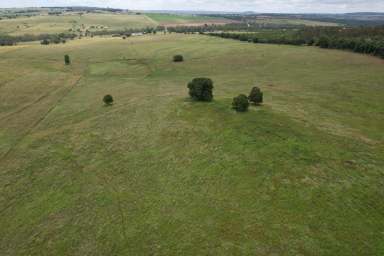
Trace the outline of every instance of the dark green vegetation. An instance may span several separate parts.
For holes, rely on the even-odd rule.
[[[263,103],[263,93],[260,89],[259,87],[253,87],[249,95],[249,101],[257,105]]]
[[[71,62],[70,59],[69,55],[65,55],[64,57],[64,61],[66,65],[70,65]]]
[[[62,43],[69,39],[73,39],[77,36],[75,34],[65,33],[61,33],[59,34],[49,34],[29,35],[31,34],[17,36],[1,35],[0,33],[0,46],[11,46],[21,42],[39,41],[43,44],[47,45],[51,43],[57,44]]]
[[[233,99],[232,105],[233,109],[234,109],[238,112],[244,112],[248,111],[249,103],[247,95],[241,94],[240,95],[234,98]]]
[[[114,38],[89,38],[46,47],[38,44],[29,44],[0,48],[0,255],[283,255],[380,255],[384,254],[383,233],[384,118],[383,59],[343,51],[285,45],[247,44],[238,41],[197,35],[152,35],[121,40]],[[208,104],[186,100],[186,83],[195,77],[210,77],[215,83],[215,100]],[[250,86],[257,83],[265,94],[264,107],[251,107],[247,114],[236,114],[230,107],[233,96],[250,91]],[[100,99],[108,92],[118,98],[112,107],[104,107]],[[171,61],[169,57],[181,52],[188,61],[179,66]],[[74,60],[70,66],[63,66],[63,57],[67,53]]]
[[[213,86],[213,82],[211,79],[207,78],[195,78],[190,82],[188,84],[189,94],[192,99],[199,101],[205,101],[207,102],[212,101],[213,97],[213,93],[212,91],[214,87]]]
[[[173,57],[173,61],[176,62],[183,62],[184,61],[184,57],[181,55],[176,55]]]
[[[112,96],[108,94],[107,96],[106,94],[103,98],[103,102],[106,104],[104,105],[112,105],[114,100]]]
[[[256,43],[288,44],[293,45],[315,45],[324,48],[348,50],[360,53],[369,54],[383,58],[384,58],[384,27],[360,28],[344,28],[344,29],[329,27],[310,27],[299,30],[288,30],[280,31],[272,30],[259,33],[209,33],[209,35]]]

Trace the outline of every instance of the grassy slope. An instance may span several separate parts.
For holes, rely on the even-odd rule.
[[[12,35],[33,34],[53,33],[68,32],[69,29],[78,29],[83,23],[86,27],[95,26],[102,26],[105,28],[112,30],[121,30],[127,28],[141,28],[149,26],[157,26],[156,22],[143,15],[113,14],[94,14],[85,14],[81,16],[77,14],[70,14],[59,16],[55,16],[41,15],[28,18],[6,19],[0,21],[0,33],[8,33]]]
[[[250,44],[201,36],[160,35],[152,37],[122,39],[100,39],[73,41],[65,45],[0,47],[0,113],[1,155],[7,154],[0,159],[0,250],[3,255],[94,255],[149,254],[170,255],[183,254],[272,255],[379,255],[384,253],[383,234],[384,225],[383,214],[384,118],[383,61],[376,58],[344,52],[305,47]],[[215,102],[207,104],[190,102],[187,98],[186,83],[195,76],[210,76],[215,82]],[[247,93],[254,84],[260,85],[265,93],[265,105],[244,114],[235,114],[230,108],[231,98],[240,93]],[[115,105],[105,108],[100,100],[107,92],[115,96]],[[177,53],[184,54],[186,62],[173,64],[170,58]],[[68,68],[62,64],[65,52],[71,55],[74,64]]]

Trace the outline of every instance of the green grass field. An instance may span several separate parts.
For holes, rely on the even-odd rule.
[[[156,35],[125,39],[97,38],[71,41],[64,45],[43,46],[34,44],[0,48],[0,255],[384,255],[384,192],[383,188],[384,164],[384,62],[378,58],[345,52],[308,47],[251,44],[196,35]],[[215,100],[211,103],[192,102],[188,99],[187,84],[193,77],[207,76],[213,79]],[[265,104],[239,115],[231,109],[231,99],[241,93],[248,93],[253,85],[259,85],[265,93]],[[101,97],[111,93],[115,99],[113,106],[105,107]],[[184,54],[185,62],[176,64],[171,61],[174,54]],[[72,65],[64,66],[64,54],[71,55]]]
[[[0,20],[0,34],[6,34],[16,36],[27,34],[31,34],[35,35],[42,34],[50,34],[68,32],[70,30],[74,32],[78,30],[85,31],[87,28],[89,31],[112,30],[136,29],[139,28],[154,27],[161,25],[175,26],[176,25],[201,25],[206,23],[211,24],[225,24],[233,21],[221,18],[187,15],[155,14],[140,15],[130,14],[92,13],[85,14],[71,13],[70,12],[63,15],[56,16],[44,14],[31,17],[21,17],[14,19],[6,19]]]
[[[87,13],[80,15],[76,12],[69,12],[58,16],[41,13],[40,15],[29,17],[20,17],[13,19],[6,19],[0,20],[0,35],[5,34],[13,36],[18,36],[26,34],[38,35],[41,34],[51,34],[69,32],[75,32],[79,31],[84,32],[88,30],[92,32],[106,30],[117,30],[134,29],[150,27],[155,27],[159,25],[168,26],[200,26],[206,24],[224,24],[236,22],[236,21],[223,18],[219,18],[203,16],[189,15],[164,14],[152,13],[139,15],[131,14],[95,13]],[[338,24],[324,22],[312,21],[297,19],[282,19],[265,17],[265,18],[255,20],[256,23],[264,24],[291,25],[324,26],[335,26]]]
[[[211,17],[196,15],[186,15],[166,14],[154,13],[150,13],[145,15],[147,15],[147,16],[161,25],[166,25],[170,26],[175,25],[193,25],[214,24],[224,24],[234,22],[236,21],[232,20],[231,20],[223,18],[219,18]]]
[[[5,19],[0,21],[0,33],[3,33],[12,35],[35,34],[42,34],[46,33],[49,34],[66,32],[70,29],[74,30],[87,28],[91,31],[104,30],[119,30],[135,28],[141,28],[157,26],[157,23],[144,15],[124,14],[110,14],[106,13],[92,14],[94,13],[80,15],[77,13],[70,13],[65,15],[55,16],[44,15],[34,16],[29,18],[25,17],[14,19]]]

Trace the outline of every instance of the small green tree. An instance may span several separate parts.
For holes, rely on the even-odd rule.
[[[213,82],[211,79],[207,78],[195,78],[190,82],[188,83],[189,93],[190,97],[195,100],[200,101],[208,101],[206,102],[212,101],[213,97],[213,95],[212,91],[214,87],[213,86]]]
[[[41,45],[49,45],[50,43],[51,42],[47,39],[45,39],[41,41]]]
[[[65,65],[70,65],[71,62],[70,59],[69,55],[65,55],[64,57]]]
[[[114,100],[112,96],[108,94],[109,95],[105,95],[103,98],[103,101],[107,106],[112,105]]]
[[[259,89],[261,88],[255,87],[253,87],[248,98],[249,98],[249,102],[250,101],[257,105],[261,104],[263,101],[263,92]]]
[[[246,95],[242,94],[240,94],[240,95],[234,98],[232,104],[233,109],[234,109],[238,112],[246,112],[248,110],[249,104],[248,97]]]
[[[173,61],[176,62],[183,62],[184,60],[183,56],[181,55],[176,55],[173,57]]]

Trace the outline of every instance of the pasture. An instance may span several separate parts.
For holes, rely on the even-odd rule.
[[[309,47],[253,44],[197,35],[180,35],[171,34],[127,38],[96,38],[71,41],[66,44],[46,46],[31,44],[0,48],[0,255],[318,255],[384,255],[384,192],[383,188],[384,162],[384,62],[378,58],[346,52]],[[187,83],[195,77],[210,77],[214,82],[214,101],[210,103],[193,102],[188,98]],[[263,106],[252,106],[247,113],[235,113],[231,108],[231,99],[241,93],[248,94],[254,84],[262,88],[265,97]],[[104,106],[102,99],[105,94],[112,94],[115,100],[112,106]],[[180,63],[171,62],[174,54],[183,54],[185,61]],[[70,54],[72,65],[64,65],[64,54]]]
[[[69,32],[69,30],[74,31],[88,29],[89,31],[110,30],[139,29],[137,28],[153,27],[157,26],[157,23],[144,15],[126,14],[96,13],[88,13],[80,15],[81,14],[73,12],[58,16],[54,15],[41,15],[29,17],[24,17],[13,19],[5,19],[0,21],[0,33],[12,35],[35,34],[33,35],[42,34],[49,34]]]
[[[67,12],[61,15],[54,15],[42,14],[30,17],[20,17],[13,19],[6,19],[0,20],[0,35],[5,34],[15,36],[27,34],[37,35],[42,34],[50,34],[70,32],[83,32],[87,30],[91,32],[109,30],[116,31],[116,30],[139,29],[149,27],[157,27],[158,25],[173,26],[182,25],[187,26],[191,25],[216,24],[224,24],[237,21],[230,20],[223,18],[218,18],[201,16],[187,15],[157,14],[144,14],[124,13],[120,14],[106,13],[87,13]]]
[[[159,24],[165,26],[197,26],[207,24],[218,24],[237,23],[235,22],[237,21],[224,18],[212,17],[197,15],[182,15],[170,14],[152,13],[148,13],[147,16],[158,23]]]

